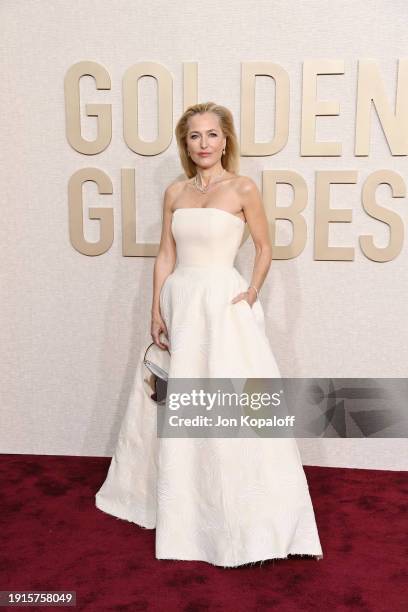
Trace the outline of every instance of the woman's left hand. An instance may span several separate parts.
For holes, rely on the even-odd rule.
[[[234,297],[231,303],[236,303],[242,300],[246,300],[249,305],[252,308],[253,303],[256,301],[256,295],[255,298],[252,294],[252,291],[245,291],[247,292],[242,292],[238,294],[238,295]]]

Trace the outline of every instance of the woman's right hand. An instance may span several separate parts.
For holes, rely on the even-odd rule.
[[[169,341],[168,335],[167,328],[162,317],[160,313],[156,313],[152,315],[151,326],[151,336],[154,342],[157,346],[163,350],[168,349],[168,345],[164,344],[160,339],[160,334],[163,333]]]

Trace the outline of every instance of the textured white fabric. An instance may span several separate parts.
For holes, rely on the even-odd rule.
[[[217,565],[227,567],[295,554],[323,556],[309,491],[296,441],[292,438],[156,438],[157,408],[146,392],[143,382],[142,350],[132,393],[106,480],[96,495],[96,504],[99,509],[147,528],[156,528],[156,555],[158,559],[202,560]],[[170,359],[169,377],[281,377],[265,332],[263,308],[259,300],[251,308],[246,301],[231,303],[233,297],[249,285],[233,265],[246,226],[238,217],[224,210],[213,208],[182,208],[173,214],[172,229],[177,246],[177,261],[173,273],[167,277],[160,294],[161,312],[169,331]]]

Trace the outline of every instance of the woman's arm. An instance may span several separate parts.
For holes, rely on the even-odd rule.
[[[153,278],[153,292],[151,312],[152,319],[151,330],[151,334],[154,341],[160,348],[167,348],[167,346],[160,341],[159,337],[162,331],[168,337],[167,329],[161,315],[160,308],[160,293],[164,282],[169,274],[173,271],[176,260],[176,245],[171,231],[172,213],[172,205],[176,184],[173,183],[167,187],[164,194],[163,209],[162,230],[158,253],[155,260]]]
[[[272,247],[269,234],[268,222],[262,201],[262,197],[256,184],[250,177],[244,177],[239,187],[239,191],[243,209],[254,244],[256,252],[253,272],[249,285],[253,285],[259,291],[268,273],[272,260]],[[232,300],[233,304],[241,299],[246,299],[249,303],[251,307],[256,300],[258,295],[252,286],[248,291],[238,295]]]

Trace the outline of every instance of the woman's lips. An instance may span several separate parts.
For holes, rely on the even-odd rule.
[[[208,156],[212,153],[199,153],[199,155],[204,157],[207,156]]]

